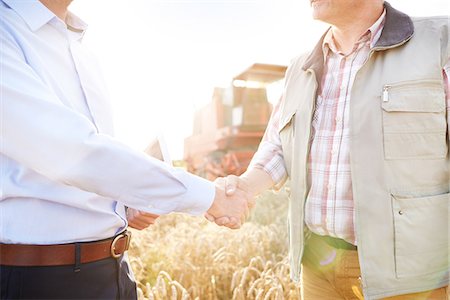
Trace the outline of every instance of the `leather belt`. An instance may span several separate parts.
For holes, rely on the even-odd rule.
[[[130,232],[126,231],[112,238],[100,241],[53,245],[36,245],[14,244],[0,244],[0,265],[15,266],[50,266],[73,265],[81,263],[88,263],[111,257],[116,258],[120,257],[129,248],[131,236]]]

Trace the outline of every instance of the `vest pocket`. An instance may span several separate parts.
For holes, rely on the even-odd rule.
[[[447,153],[446,134],[447,129],[445,95],[441,80],[419,80],[398,83],[384,86],[383,90],[381,106],[382,106],[383,128],[384,152],[386,159],[434,159],[445,158]]]
[[[404,198],[397,196],[392,196],[394,223],[394,234],[396,274],[398,278],[411,277],[415,277],[442,272],[443,275],[449,268],[449,253],[450,243],[449,239],[450,201],[450,193],[432,196],[416,198]]]

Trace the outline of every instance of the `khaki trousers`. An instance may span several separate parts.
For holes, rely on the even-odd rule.
[[[363,300],[361,284],[361,276],[358,258],[357,251],[353,250],[348,250],[336,249],[330,246],[321,240],[313,236],[306,244],[304,257],[302,263],[302,300],[336,300],[340,299],[353,300]],[[383,299],[387,300],[450,300],[450,292],[448,287],[444,287],[429,291],[419,293],[400,295]]]

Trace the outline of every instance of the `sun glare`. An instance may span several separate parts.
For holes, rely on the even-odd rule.
[[[116,133],[118,138],[137,149],[144,149],[155,135],[164,134],[173,159],[182,159],[184,139],[192,133],[194,111],[210,101],[216,86],[231,86],[233,77],[254,63],[263,63],[287,65],[292,58],[311,48],[327,26],[312,20],[307,0],[201,1],[154,1],[134,0],[127,1],[109,0],[88,1],[84,0],[74,0],[70,9],[87,22],[89,26],[84,42],[98,57],[108,84],[115,113]],[[449,0],[433,0],[425,2],[417,0],[391,0],[392,5],[412,15],[449,14]],[[277,83],[268,90],[270,102],[275,103],[278,99],[283,83]]]

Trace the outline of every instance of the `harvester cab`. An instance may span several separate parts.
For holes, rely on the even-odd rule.
[[[227,88],[215,88],[211,102],[199,110],[195,112],[193,134],[185,140],[184,151],[184,157],[189,171],[206,178],[212,180],[220,176],[225,176],[229,174],[240,175],[245,171],[262,138],[271,114],[272,106],[268,100],[267,86],[284,78],[286,66],[256,63],[232,79],[231,85]]]

